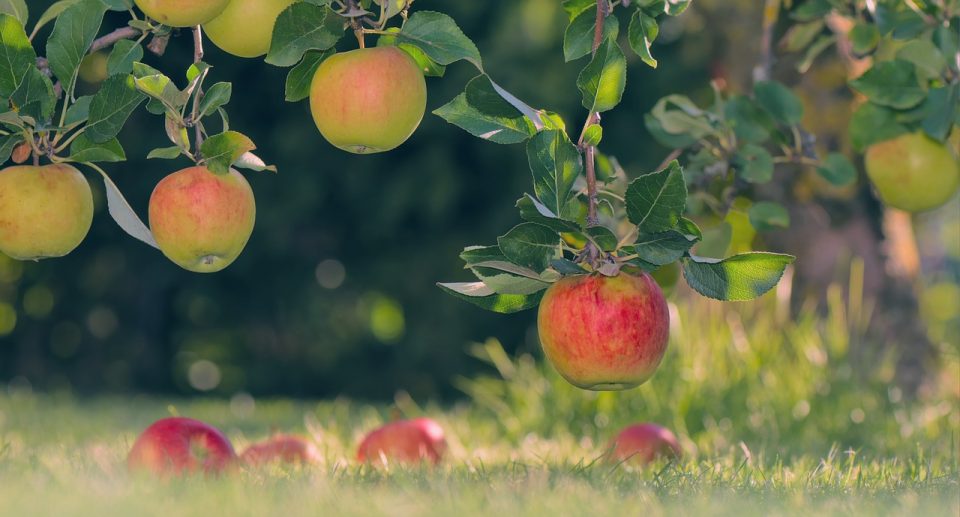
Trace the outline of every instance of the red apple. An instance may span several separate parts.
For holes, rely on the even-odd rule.
[[[385,465],[392,461],[401,463],[416,464],[426,461],[435,465],[439,462],[447,447],[443,430],[435,420],[427,418],[418,418],[410,420],[403,420],[390,423],[379,428],[368,434],[359,446],[357,457],[359,461],[377,463]]]
[[[320,462],[320,454],[312,443],[300,437],[287,435],[277,435],[269,439],[254,444],[247,448],[241,455],[241,460],[252,466],[259,466],[275,462],[299,464],[306,465]]]
[[[564,378],[578,387],[594,390],[613,390],[633,388],[648,380],[659,366],[667,347],[669,334],[669,311],[661,289],[647,273],[636,275],[621,273],[614,278],[596,274],[565,277],[550,287],[541,301],[538,317],[538,331],[545,355]]]
[[[144,431],[138,438],[128,456],[128,467],[132,470],[148,470],[160,474],[177,474],[201,471],[208,473],[219,473],[233,464],[237,458],[231,443],[218,429],[194,419],[176,417],[158,420]]]
[[[659,457],[675,459],[683,454],[675,435],[670,430],[655,424],[647,423],[629,426],[619,433],[610,445],[609,449],[614,460],[618,462],[630,462],[635,464],[644,465],[652,462]]]

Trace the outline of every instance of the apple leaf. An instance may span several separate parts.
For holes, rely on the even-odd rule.
[[[133,77],[128,75],[115,75],[108,78],[103,84],[100,90],[94,95],[89,104],[88,121],[85,134],[94,142],[105,142],[117,136],[131,114],[146,98],[137,88]]]
[[[613,231],[604,226],[592,226],[585,229],[585,236],[604,252],[611,252],[616,250],[619,244],[619,239]]]
[[[526,221],[542,225],[561,233],[570,232],[579,232],[581,229],[577,223],[560,218],[536,198],[526,193],[522,198],[518,200],[516,205],[520,212],[521,218]]]
[[[908,109],[916,106],[922,102],[926,96],[926,92],[919,82],[914,64],[905,60],[897,59],[892,61],[879,62],[858,78],[850,82],[851,87],[855,89],[867,97],[871,102],[896,109]]]
[[[710,298],[727,301],[745,301],[754,299],[766,293],[778,283],[788,265],[794,262],[795,257],[788,255],[770,253],[753,252],[733,256],[722,260],[693,257],[683,260],[683,273],[688,284],[699,293]]]
[[[776,229],[788,228],[790,225],[790,215],[786,208],[779,204],[774,202],[757,202],[750,207],[748,214],[751,225],[759,231],[768,231]]]
[[[114,44],[113,48],[108,57],[107,64],[107,71],[108,75],[124,74],[130,74],[133,70],[133,64],[141,60],[144,54],[142,46],[135,41],[127,40],[121,40]]]
[[[17,18],[6,14],[0,14],[0,97],[7,98],[14,92],[21,83],[29,68],[35,68],[36,54],[25,32],[23,26]]]
[[[758,104],[765,109],[776,119],[785,125],[794,125],[799,124],[803,116],[804,109],[800,99],[787,87],[777,81],[759,81],[754,86],[754,95]]]
[[[748,182],[760,184],[768,182],[772,180],[774,171],[774,161],[772,155],[762,146],[755,144],[746,144],[740,150],[735,157],[735,161],[740,177]]]
[[[107,9],[106,5],[100,0],[80,0],[65,10],[58,16],[52,32],[47,42],[46,49],[46,54],[51,70],[64,87],[64,91],[72,94],[80,65],[98,32]]]
[[[462,31],[451,17],[442,13],[430,11],[418,11],[408,19],[397,36],[397,41],[401,43],[409,43],[419,48],[431,59],[440,65],[448,65],[460,60],[466,60],[475,65],[478,70],[483,71],[482,61],[479,51],[476,46]]]
[[[287,76],[285,84],[285,100],[288,102],[297,102],[309,97],[312,81],[317,70],[323,61],[334,54],[336,50],[331,48],[323,51],[310,50],[305,53],[301,62],[292,68]]]
[[[574,183],[583,170],[582,157],[574,144],[570,141],[565,132],[558,130],[545,130],[532,137],[527,145],[528,162],[533,176],[535,193],[544,206],[561,218],[565,216],[565,209],[571,196]]]
[[[642,233],[658,233],[676,228],[686,207],[687,189],[679,162],[673,161],[665,169],[638,177],[628,186],[625,197],[627,212],[630,221],[637,225]]]
[[[564,60],[568,62],[578,59],[591,53],[595,35],[596,23],[595,9],[584,9],[571,20],[564,33],[563,46]],[[616,39],[619,34],[619,20],[614,16],[609,16],[604,20],[603,39]],[[592,2],[594,6],[597,2]]]
[[[664,232],[642,235],[633,246],[623,248],[625,253],[638,255],[641,260],[656,266],[661,266],[675,262],[686,254],[697,240],[689,238],[682,233],[674,230]]]
[[[308,50],[326,50],[332,48],[343,35],[345,24],[343,19],[327,6],[320,6],[304,2],[296,2],[282,12],[277,18],[272,37],[271,47],[265,59],[268,64],[285,67],[292,66],[299,62]]]
[[[560,240],[558,233],[547,227],[534,223],[526,222],[515,227],[506,234],[498,238],[498,246],[505,257],[511,262],[539,273],[548,267],[551,259],[556,257],[558,253]]]
[[[480,75],[471,80],[466,87],[465,92],[449,103],[437,109],[434,113],[449,122],[480,138],[499,144],[513,144],[525,141],[535,134],[537,130],[532,121],[525,117],[513,106],[507,102],[503,98],[493,87],[492,83],[486,75]]]
[[[104,142],[96,142],[89,138],[87,134],[82,134],[70,145],[70,155],[68,159],[74,162],[120,162],[126,160],[125,152],[117,139],[113,138]]]
[[[849,131],[852,145],[858,151],[862,151],[874,143],[894,138],[910,131],[896,120],[896,113],[889,108],[875,104],[870,101],[861,105],[853,114],[850,121]]]
[[[54,91],[54,86],[50,79],[37,68],[32,65],[27,68],[26,73],[21,82],[10,97],[10,104],[16,108],[21,116],[30,116],[39,121],[45,121],[49,120],[54,110],[57,101]]]
[[[259,172],[267,171],[276,173],[278,171],[276,166],[272,165],[268,165],[259,157],[251,152],[245,152],[232,164],[236,167],[252,170]]]
[[[8,15],[19,22],[21,27],[25,27],[29,18],[29,10],[25,0],[0,0],[0,14]]]
[[[625,89],[627,65],[625,57],[615,39],[609,38],[598,49],[596,54],[578,76],[577,85],[583,96],[582,105],[589,110],[600,113],[610,110],[620,103]]]
[[[628,29],[628,42],[635,53],[648,65],[653,68],[657,68],[658,62],[652,55],[650,48],[652,44],[659,34],[659,27],[656,18],[647,14],[641,9],[637,9],[632,16]]]
[[[840,153],[830,153],[824,160],[822,165],[816,169],[818,174],[833,185],[838,186],[844,186],[849,185],[856,181],[857,171],[855,167],[846,156]]]
[[[210,171],[216,174],[225,174],[229,172],[231,166],[236,162],[246,153],[255,149],[255,145],[247,136],[235,131],[226,131],[226,132],[213,136],[205,140],[201,146],[200,150],[203,157],[203,163]]]
[[[438,287],[447,293],[489,311],[504,314],[510,314],[536,307],[540,302],[543,296],[543,291],[528,295],[514,295],[498,294],[482,282],[473,282],[471,283],[437,283]]]
[[[148,227],[142,221],[114,183],[104,171],[96,167],[94,167],[102,176],[104,181],[108,206],[108,210],[111,216],[124,231],[133,237],[157,249],[160,248]]]
[[[175,159],[182,155],[182,149],[178,146],[171,146],[173,147],[156,148],[149,152],[146,159]]]
[[[225,105],[230,101],[232,94],[232,84],[227,82],[219,82],[214,84],[205,92],[199,105],[199,117],[202,118],[212,114]]]

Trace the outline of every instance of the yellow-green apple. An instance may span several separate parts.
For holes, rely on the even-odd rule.
[[[889,206],[911,212],[921,212],[941,206],[949,200],[960,186],[960,163],[951,151],[943,144],[932,139],[923,133],[911,133],[874,144],[867,149],[865,159],[866,171],[883,202]]]
[[[385,46],[357,50],[336,54],[328,58],[318,67],[312,82],[310,99],[311,109],[315,122],[321,133],[331,144],[341,149],[358,154],[382,152],[394,149],[408,139],[422,120],[426,105],[426,85],[422,72],[412,57],[397,47]]]
[[[0,252],[19,260],[33,260],[63,256],[71,252],[83,241],[91,226],[94,208],[92,194],[89,184],[80,172],[72,166],[64,164],[53,164],[41,166],[13,166],[0,171]]]
[[[173,27],[190,27],[203,24],[218,16],[227,6],[230,0],[134,0],[137,6],[149,17],[165,25]]]
[[[312,443],[298,436],[284,435],[277,435],[265,440],[254,444],[247,448],[241,455],[241,460],[251,466],[259,466],[274,463],[286,463],[306,465],[318,463],[321,455]]]
[[[648,464],[661,457],[673,459],[678,458],[683,454],[675,435],[670,430],[655,424],[648,423],[631,425],[620,432],[613,440],[608,448],[613,460],[617,462],[628,462],[640,465]]]
[[[162,252],[173,262],[190,271],[204,273],[220,271],[230,265],[240,254],[251,236],[255,221],[256,210],[254,196],[250,185],[242,175],[234,170],[222,175],[218,175],[201,166],[195,166],[173,173],[162,180],[154,189],[149,204],[149,219],[151,230]]]
[[[219,48],[238,57],[251,58],[264,55],[269,51],[275,24],[279,14],[297,0],[231,0],[228,6],[214,19],[204,24],[206,35]]]
[[[359,461],[385,466],[392,462],[411,464],[425,462],[436,464],[440,461],[447,448],[443,430],[437,422],[428,418],[416,418],[416,419],[396,421],[385,425],[371,432],[364,438],[359,447],[357,457]]]
[[[651,377],[657,368],[666,350],[669,334],[669,312],[663,293],[655,281],[646,272],[635,275],[623,272],[611,278],[596,274],[564,277],[546,291],[539,308],[538,329],[541,343],[546,356],[563,377],[580,388],[595,390],[615,390],[636,387]]]
[[[149,426],[137,439],[128,456],[128,469],[133,470],[145,470],[162,475],[189,473],[201,471],[210,474],[218,473],[232,466],[237,458],[230,441],[216,428],[197,420],[179,417],[161,419]]]

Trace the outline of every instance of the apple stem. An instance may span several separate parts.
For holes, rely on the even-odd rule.
[[[203,133],[201,121],[199,119],[199,107],[203,94],[202,83],[206,73],[204,70],[198,80],[191,113],[191,120],[194,127],[195,137],[196,157],[200,156],[199,150],[203,142]],[[198,25],[193,28],[194,50],[194,64],[199,64],[202,60],[204,56],[203,39],[201,26]]]

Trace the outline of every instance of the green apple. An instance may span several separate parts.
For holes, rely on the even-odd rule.
[[[173,173],[162,180],[154,189],[149,204],[149,220],[151,230],[161,250],[171,261],[192,272],[207,273],[220,271],[230,265],[240,254],[251,236],[254,227],[256,210],[254,197],[251,187],[243,176],[234,170],[225,175],[216,175],[203,166],[196,166]]]
[[[408,139],[422,120],[426,106],[426,85],[422,72],[412,57],[397,47],[386,46],[355,50],[331,56],[320,65],[312,82],[310,100],[312,114],[320,132],[331,144],[341,149],[358,154],[382,152],[394,149]]]
[[[538,332],[545,355],[561,375],[572,384],[581,388],[595,390],[620,390],[636,387],[650,378],[658,367],[667,348],[669,333],[669,311],[661,289],[649,274],[633,275],[621,272],[617,277],[608,277],[596,274],[565,277],[552,285],[546,292],[540,304],[538,315]]]
[[[227,6],[230,0],[134,0],[137,6],[149,17],[165,25],[173,27],[191,27],[209,22],[221,13]]]
[[[960,164],[955,156],[945,145],[934,140],[923,133],[911,133],[874,144],[868,148],[865,159],[866,171],[884,203],[892,207],[911,212],[921,212],[941,206],[951,198],[960,186]]]
[[[94,208],[92,194],[89,184],[80,172],[72,166],[64,164],[54,164],[41,166],[13,166],[0,171],[0,252],[19,260],[33,260],[63,256],[71,252],[83,241],[91,226]]]
[[[226,52],[239,57],[250,58],[262,56],[269,51],[275,24],[279,14],[297,0],[231,0],[225,10],[214,19],[204,24],[205,33],[215,45]]]

